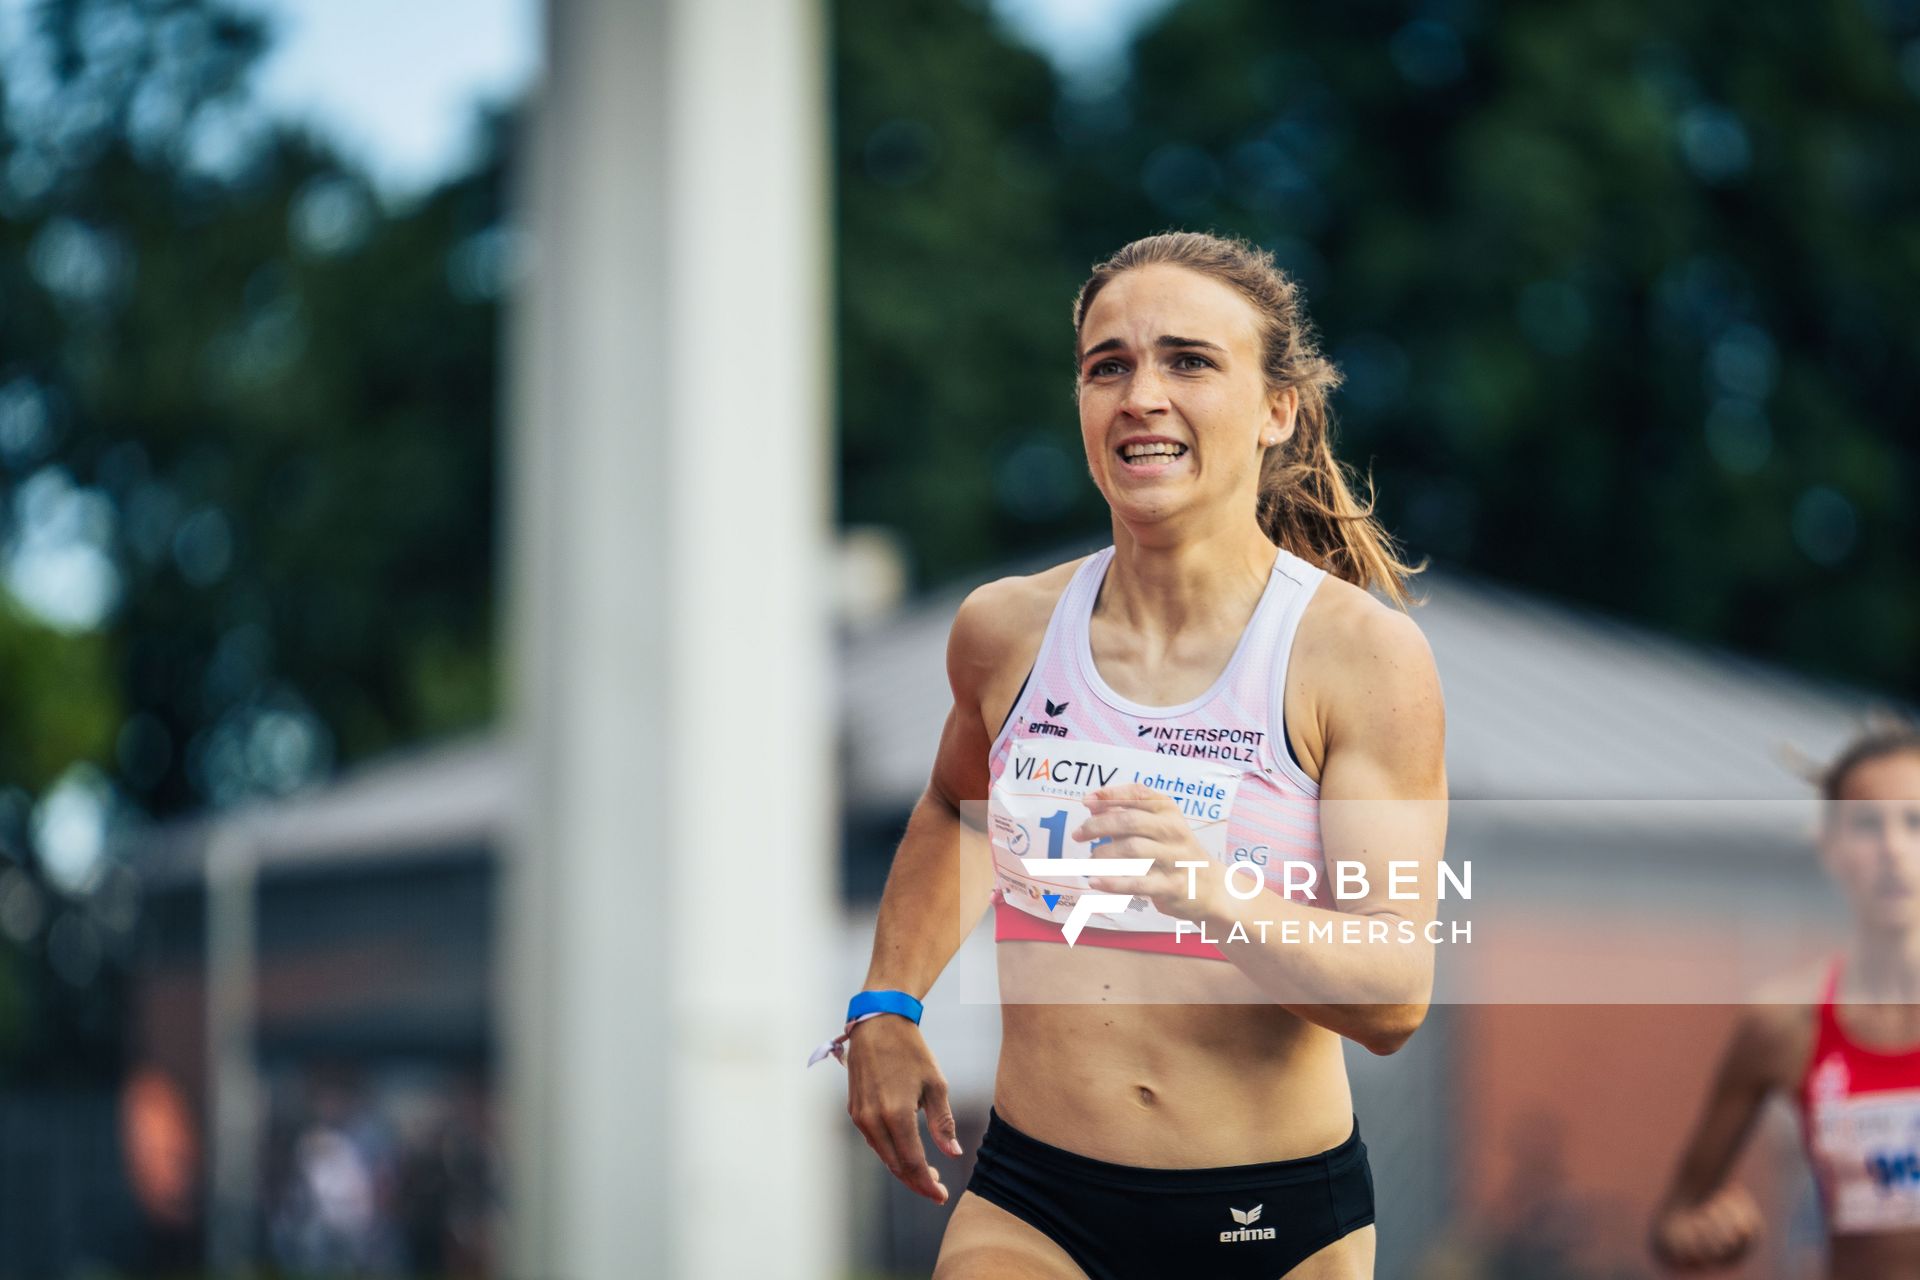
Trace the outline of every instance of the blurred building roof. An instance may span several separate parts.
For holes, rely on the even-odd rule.
[[[1611,618],[1459,575],[1434,574],[1428,604],[1414,613],[1435,653],[1448,704],[1448,761],[1452,793],[1460,798],[1531,799],[1775,801],[1808,797],[1809,785],[1797,771],[1799,761],[1830,759],[1858,729],[1874,701],[1869,695],[1733,655],[1699,648]]]
[[[274,801],[248,804],[222,814],[170,823],[130,837],[140,846],[139,870],[151,884],[198,880],[214,832],[241,836],[261,868],[431,855],[491,846],[512,815],[521,791],[511,753],[501,737],[476,737],[403,752],[345,774],[327,786]]]
[[[1432,645],[1447,700],[1449,786],[1456,799],[1569,802],[1591,813],[1617,801],[1682,801],[1807,803],[1811,793],[1790,764],[1795,753],[1828,759],[1855,730],[1871,701],[1867,696],[1723,653],[1710,652],[1599,615],[1449,572],[1431,571],[1418,580],[1427,600],[1413,614]],[[952,590],[929,598],[848,640],[840,667],[848,802],[878,808],[908,808],[924,788],[950,701],[943,660],[948,629],[964,590]],[[1045,562],[1054,564],[1082,553],[1070,550]]]

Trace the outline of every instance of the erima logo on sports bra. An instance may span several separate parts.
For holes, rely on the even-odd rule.
[[[1033,720],[1028,726],[1031,733],[1065,738],[1070,735],[1066,726],[1052,723],[1046,720]],[[1055,703],[1042,697],[1047,717],[1058,717],[1064,714],[1068,706],[1068,702]]]
[[[1230,1208],[1230,1212],[1235,1222],[1241,1224],[1240,1229],[1220,1231],[1219,1238],[1221,1243],[1231,1243],[1272,1240],[1276,1238],[1276,1228],[1260,1228],[1253,1225],[1259,1221],[1265,1205],[1261,1204],[1249,1210]]]

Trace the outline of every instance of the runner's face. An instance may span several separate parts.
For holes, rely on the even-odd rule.
[[[1829,868],[1847,894],[1862,923],[1872,928],[1920,928],[1920,752],[1907,751],[1859,764],[1847,774],[1838,802],[1830,809],[1822,839],[1823,854]]]
[[[1291,434],[1296,392],[1269,393],[1262,368],[1257,311],[1237,290],[1207,275],[1170,265],[1154,265],[1120,274],[1097,295],[1082,326],[1078,399],[1083,439],[1092,476],[1112,508],[1129,524],[1154,522],[1195,508],[1254,510],[1260,462],[1267,446]],[[1123,451],[1129,442],[1162,450],[1130,461]]]

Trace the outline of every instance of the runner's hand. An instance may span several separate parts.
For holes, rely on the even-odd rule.
[[[1093,857],[1152,859],[1155,865],[1145,876],[1089,877],[1089,887],[1100,892],[1131,893],[1147,897],[1159,912],[1195,922],[1210,916],[1209,906],[1220,888],[1220,868],[1194,838],[1190,824],[1170,797],[1144,785],[1129,783],[1100,788],[1082,797],[1091,817],[1071,834],[1076,841],[1105,840],[1089,850]],[[1193,871],[1190,891],[1190,870],[1174,865],[1181,861],[1201,861],[1208,865]]]
[[[1759,1208],[1751,1195],[1742,1186],[1730,1185],[1697,1206],[1668,1208],[1656,1222],[1653,1235],[1653,1250],[1661,1262],[1681,1271],[1709,1270],[1731,1265],[1743,1258],[1757,1240],[1762,1223]]]
[[[917,1026],[903,1017],[879,1016],[856,1024],[845,1049],[849,1080],[849,1114],[867,1142],[891,1173],[910,1189],[940,1205],[949,1197],[937,1170],[927,1161],[920,1137],[918,1111],[925,1108],[929,1132],[943,1151],[955,1157],[962,1154],[949,1101],[948,1086]]]

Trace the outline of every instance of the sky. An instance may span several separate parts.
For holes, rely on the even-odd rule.
[[[234,7],[267,15],[275,32],[255,82],[262,99],[282,117],[316,124],[342,151],[365,164],[383,190],[394,196],[416,193],[460,169],[472,152],[476,103],[515,97],[538,75],[543,0],[228,0]],[[987,0],[1009,32],[1045,53],[1072,80],[1096,80],[1114,64],[1134,29],[1173,0]],[[0,0],[0,44],[18,24],[34,0]]]
[[[1143,23],[1170,5],[1174,0],[991,0],[993,10],[1015,33],[1047,55],[1068,78],[1095,77],[1118,60],[1132,34]]]
[[[367,163],[384,189],[395,194],[418,190],[458,168],[470,149],[474,102],[516,95],[538,74],[541,0],[245,0],[246,6],[274,17],[279,32],[257,82],[262,96],[279,114],[315,122],[345,150]],[[1070,75],[1095,75],[1118,56],[1132,30],[1171,0],[990,0],[996,13],[1014,33],[1042,50]]]
[[[398,193],[416,191],[457,170],[471,153],[476,104],[516,96],[537,75],[539,0],[245,0],[243,7],[269,15],[276,33],[255,81],[260,96],[279,116],[312,122],[344,152],[366,164],[384,190]]]

